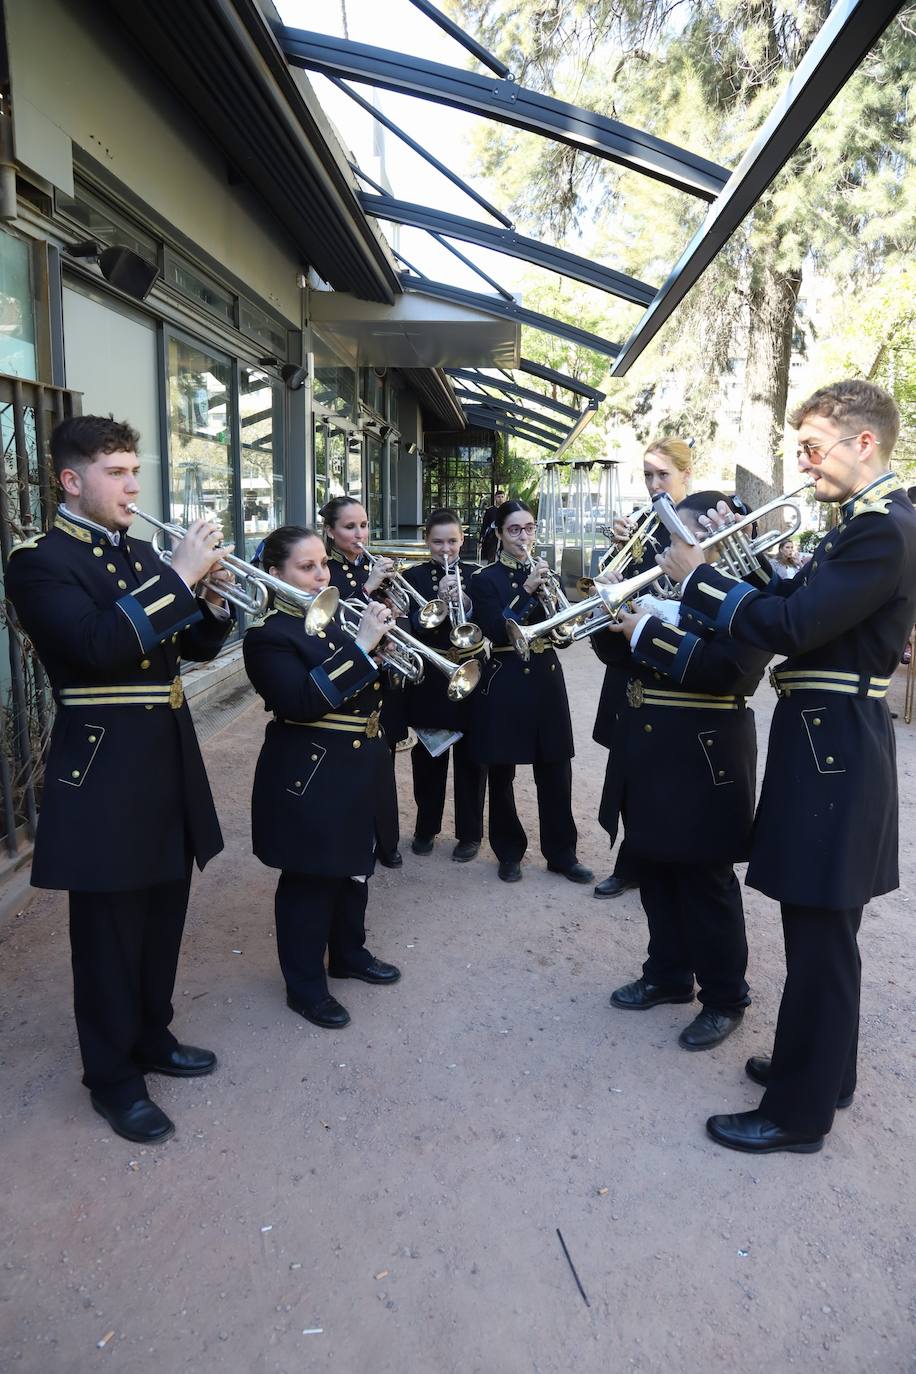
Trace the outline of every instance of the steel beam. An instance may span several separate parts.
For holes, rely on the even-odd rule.
[[[428,0],[411,0],[412,4],[441,28],[480,61],[501,77],[509,77],[510,69],[471,36],[466,33],[453,21],[443,14]]]
[[[492,314],[497,314],[528,327],[563,338],[572,343],[613,358],[617,356],[620,346],[591,333],[548,316],[528,310],[521,306],[498,297],[468,291],[450,284],[423,279],[420,283],[402,273],[399,280],[404,291],[415,291]]]
[[[838,0],[748,152],[744,156],[643,317],[620,352],[611,375],[624,376],[749,213],[902,6],[902,0]]]
[[[555,449],[565,440],[565,434],[557,434],[543,429],[505,411],[491,408],[485,405],[463,407],[470,419],[471,414],[489,417],[492,426],[512,426],[516,432],[543,443]]]
[[[496,415],[491,412],[477,411],[473,409],[466,410],[469,425],[498,432],[507,432],[543,448],[555,451],[556,441],[549,441],[543,438],[525,432],[524,428],[518,425],[510,419]]]
[[[595,401],[600,402],[607,398],[605,393],[565,374],[528,359],[522,358],[519,364],[519,370],[561,388]]]
[[[512,381],[504,381],[499,378],[495,378],[478,370],[459,368],[446,368],[445,371],[450,378],[477,383],[482,386],[488,386],[505,393],[512,394],[524,399],[533,401],[563,415],[571,421],[577,420],[581,411],[532,389],[524,387]]]
[[[507,230],[425,206],[394,199],[388,195],[380,196],[360,193],[359,198],[364,210],[376,218],[425,230],[430,233],[462,240],[490,250],[517,258],[565,277],[576,280],[643,307],[650,306],[656,295],[656,287],[578,255]]]
[[[521,405],[516,405],[463,388],[455,388],[455,394],[464,407],[466,403],[491,410],[497,413],[509,415],[517,420],[543,432],[545,437],[554,435],[558,443],[564,439],[570,427],[548,420],[548,418]]]
[[[533,132],[605,159],[707,201],[714,200],[729,178],[728,170],[704,158],[620,122],[505,80],[420,59],[409,55],[292,27],[279,27],[276,36],[289,63],[339,78],[346,78],[444,104]]]

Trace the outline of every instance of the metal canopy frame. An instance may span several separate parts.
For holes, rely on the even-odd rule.
[[[527,427],[509,417],[501,416],[493,412],[472,407],[466,409],[468,423],[472,426],[476,423],[480,428],[502,432],[505,431],[545,449],[551,450],[555,448],[556,440],[546,439],[534,432],[530,432]]]
[[[446,373],[450,378],[460,381],[470,381],[482,386],[488,387],[529,400],[555,411],[571,420],[576,420],[581,412],[576,409],[530,388],[526,388],[514,382],[493,377],[478,369],[446,368]]]
[[[707,201],[714,200],[729,179],[729,170],[664,140],[588,110],[513,83],[393,51],[291,27],[280,27],[276,35],[289,63],[330,76],[344,78],[442,103],[530,131],[601,157]]]
[[[456,388],[455,393],[462,402],[466,402],[502,415],[507,415],[541,432],[545,438],[553,438],[558,445],[563,441],[569,427],[561,425],[557,422],[552,422],[538,412],[519,404],[515,404],[491,397],[463,388]]]

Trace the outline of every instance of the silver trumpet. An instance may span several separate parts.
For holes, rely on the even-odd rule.
[[[329,586],[314,595],[299,589],[234,555],[224,554],[216,566],[232,573],[238,581],[228,584],[210,581],[206,576],[199,585],[213,589],[225,600],[247,615],[258,616],[266,610],[270,590],[305,610],[305,630],[312,635],[327,626],[337,611],[339,596],[337,589]],[[181,540],[187,533],[187,528],[175,522],[164,522],[139,509],[136,505],[130,503],[126,509],[156,528],[151,543],[160,559],[168,565],[172,560],[172,550],[164,545],[163,536]]]
[[[393,623],[386,630],[385,638],[380,642],[378,651],[384,664],[415,685],[424,678],[426,662],[430,664],[449,678],[447,694],[451,701],[463,701],[473,692],[479,681],[481,670],[477,659],[470,659],[461,664],[455,664],[432,648]],[[340,601],[339,610],[339,623],[346,634],[352,638],[356,637],[362,617],[368,603],[359,597]]]
[[[464,607],[464,596],[460,566],[460,558],[456,559],[454,565],[450,568],[448,557],[444,555],[444,570],[447,577],[452,572],[456,580],[457,600],[453,603],[449,600],[448,609],[451,626],[450,641],[455,648],[463,650],[478,649],[483,645],[484,639],[483,633],[477,625],[467,619]]]
[[[394,568],[387,576],[380,589],[390,602],[398,616],[407,616],[411,608],[410,604],[412,600],[420,609],[419,620],[424,629],[431,629],[443,624],[448,617],[448,608],[444,600],[437,598],[428,601],[403,577],[400,564],[396,563]],[[378,560],[365,545],[357,541],[359,547],[368,560],[370,569],[374,568]]]
[[[563,614],[571,609],[571,604],[563,591],[561,581],[558,575],[548,567],[535,593],[545,611],[548,620],[557,622],[550,634],[551,643],[557,648],[567,648],[573,641],[571,629],[566,623],[567,617]],[[525,567],[526,577],[535,569],[537,560],[530,556]],[[564,617],[558,621],[557,616]]]
[[[802,521],[800,506],[792,499],[815,484],[809,478],[798,487],[717,531],[698,543],[700,549],[722,548],[722,555],[714,565],[718,570],[740,579],[749,577],[760,568],[759,555],[796,532]],[[621,608],[666,574],[657,566],[618,583],[595,584],[595,595],[558,612],[544,621],[527,628],[508,620],[507,629],[512,646],[523,660],[529,660],[531,641],[565,628],[569,642],[575,642],[605,629],[615,621]],[[751,539],[746,532],[753,524],[782,509],[788,509],[789,530],[769,530]],[[672,532],[681,536],[681,530],[689,542],[697,542],[675,514],[674,519],[681,529],[673,528]],[[669,521],[660,513],[662,524]]]
[[[626,541],[618,547],[610,549],[604,556],[599,564],[598,573],[613,571],[623,573],[631,563],[640,561],[646,544],[654,546],[657,542],[655,536],[660,522],[650,502],[629,516],[629,523],[633,526],[632,531]]]

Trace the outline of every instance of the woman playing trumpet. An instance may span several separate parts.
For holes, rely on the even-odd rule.
[[[603,633],[591,637],[591,644],[599,658],[606,666],[592,738],[604,748],[610,749],[615,723],[625,692],[629,666],[629,656],[619,636]],[[676,505],[688,495],[692,472],[692,450],[684,440],[672,437],[653,440],[646,450],[643,459],[643,478],[650,498],[666,491]],[[594,893],[597,898],[611,898],[639,885],[638,862],[631,856],[625,836],[621,841],[612,875],[595,885]],[[667,529],[653,521],[654,528],[651,538],[633,545],[633,555],[621,572],[624,578],[655,567],[655,554],[669,545],[670,539]],[[635,535],[632,523],[624,518],[614,521],[613,536],[618,546],[623,546]],[[614,817],[611,828],[616,835],[618,817]],[[643,524],[651,518],[651,509]]]
[[[461,863],[476,858],[482,837],[486,771],[472,756],[470,738],[471,702],[450,702],[442,674],[426,673],[419,684],[407,687],[408,723],[418,730],[418,739],[411,752],[414,796],[417,812],[412,848],[415,854],[429,855],[442,825],[450,752],[452,757],[456,843],[451,857]],[[426,522],[425,539],[431,558],[406,570],[405,579],[428,601],[444,598],[451,607],[450,618],[434,629],[423,628],[418,610],[411,613],[411,633],[458,662],[474,657],[480,647],[456,648],[452,642],[453,622],[457,620],[459,594],[465,614],[470,616],[471,600],[465,589],[477,567],[458,561],[463,537],[458,515],[451,509],[434,510]],[[461,738],[450,748],[433,757],[423,740],[423,730],[461,731]]]
[[[510,883],[522,879],[521,860],[527,848],[527,836],[517,813],[514,794],[515,766],[531,763],[537,788],[541,851],[550,870],[582,884],[593,881],[593,874],[576,859],[577,832],[571,806],[571,761],[574,751],[566,688],[558,656],[546,641],[539,641],[529,664],[522,662],[509,642],[507,621],[528,625],[546,618],[538,592],[551,573],[545,561],[531,558],[537,525],[528,504],[513,499],[500,506],[495,520],[501,548],[496,562],[477,573],[470,584],[474,621],[492,642],[493,655],[472,703],[471,747],[475,758],[487,766],[489,791],[489,839],[499,862],[499,878]]]
[[[372,656],[391,623],[391,612],[379,602],[367,602],[355,639],[344,634],[336,618],[315,635],[306,634],[302,606],[272,592],[272,606],[262,621],[249,629],[244,640],[245,666],[252,684],[272,713],[256,768],[252,804],[253,851],[267,866],[281,869],[275,897],[277,951],[287,990],[287,1006],[318,1026],[337,1029],[349,1023],[349,1014],[329,992],[323,960],[327,948],[331,978],[354,978],[371,983],[393,983],[401,976],[395,967],[376,960],[365,947],[367,880],[374,868],[376,844],[391,846],[396,824],[396,806],[389,752],[379,721],[380,683],[378,666]],[[301,526],[283,526],[266,538],[260,560],[267,572],[310,594],[329,585],[328,558],[320,536]]]
[[[338,590],[342,599],[348,600],[358,596],[384,600],[383,584],[395,570],[395,564],[386,557],[370,558],[365,551],[369,541],[369,523],[367,513],[361,502],[350,496],[342,495],[331,499],[318,511],[326,532],[330,584]],[[382,678],[383,698],[383,721],[385,736],[391,753],[392,783],[394,787],[394,754],[397,744],[407,737],[406,705],[402,682],[393,680],[389,672]],[[381,846],[378,853],[379,862],[390,868],[402,867],[402,857],[398,849],[399,835],[395,826],[393,843],[390,849]]]

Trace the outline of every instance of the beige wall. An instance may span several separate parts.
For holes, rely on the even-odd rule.
[[[223,155],[198,129],[171,91],[152,74],[102,5],[76,0],[4,0],[10,59],[14,117],[17,128],[17,152],[28,153],[33,170],[66,189],[60,166],[66,161],[67,138],[93,156],[121,182],[281,312],[294,328],[300,326],[298,272],[302,267],[280,228],[264,216],[246,189],[227,185]],[[181,4],[175,4],[175,23],[181,23]],[[116,35],[116,42],[105,36],[106,28]]]

